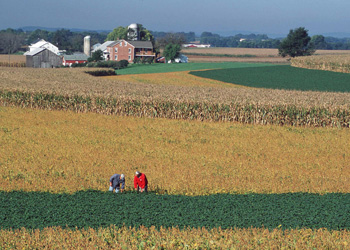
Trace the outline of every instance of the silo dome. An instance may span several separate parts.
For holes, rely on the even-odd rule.
[[[127,27],[130,29],[137,29],[138,27],[136,23],[132,23],[134,24],[131,24]]]

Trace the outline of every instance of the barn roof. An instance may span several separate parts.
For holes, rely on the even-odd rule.
[[[65,55],[63,56],[65,60],[70,60],[81,61],[89,59],[87,58],[89,57],[85,54],[81,53],[77,54],[69,55]]]
[[[95,48],[94,48],[92,52],[94,52],[98,50],[104,51],[105,50],[106,50],[109,45],[115,42],[116,41],[108,41],[104,42],[103,44],[101,44]]]
[[[25,53],[24,54],[24,55],[28,56],[26,55],[31,56],[33,56],[47,49],[45,48],[37,48],[32,51],[28,51]]]
[[[144,48],[153,49],[153,46],[151,41],[128,41],[128,43],[129,43],[135,47],[136,48]]]

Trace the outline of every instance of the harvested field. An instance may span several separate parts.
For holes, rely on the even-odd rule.
[[[0,190],[47,191],[55,193],[72,193],[77,191],[90,189],[107,191],[109,177],[116,172],[125,174],[129,192],[132,188],[132,182],[135,169],[146,173],[150,182],[149,189],[161,193],[192,195],[199,195],[221,193],[243,194],[248,193],[282,193],[297,192],[326,193],[337,192],[350,193],[349,177],[350,135],[349,129],[301,128],[274,126],[257,126],[232,123],[222,123],[113,116],[107,116],[90,113],[85,114],[72,112],[53,111],[0,107],[0,144],[7,147],[0,147]]]
[[[113,80],[117,80],[127,82],[142,83],[162,85],[183,86],[191,86],[212,87],[219,87],[217,88],[226,87],[236,87],[240,88],[241,86],[213,80],[209,79],[200,78],[193,75],[189,74],[189,71],[183,71],[179,72],[160,73],[152,74],[138,74],[111,76],[105,78]]]
[[[287,58],[283,58],[278,55],[278,49],[270,49],[248,48],[186,48],[182,49],[183,54],[190,53],[191,55],[188,55],[189,61],[194,62],[228,62],[232,61],[239,62],[261,62],[280,63],[284,64],[288,62]],[[315,55],[335,55],[350,54],[350,50],[317,50]],[[209,56],[206,56],[203,54],[220,54],[235,55],[238,57]],[[240,57],[246,55],[249,57],[247,57]],[[192,55],[197,53],[199,55]],[[250,57],[248,55],[253,56],[255,57]]]

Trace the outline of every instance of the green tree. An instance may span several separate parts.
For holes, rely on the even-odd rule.
[[[167,61],[170,60],[173,62],[175,59],[176,58],[180,55],[181,47],[179,44],[173,44],[171,43],[167,45],[166,46],[164,50],[163,54]]]
[[[88,58],[88,62],[95,62],[104,61],[103,52],[100,50],[96,50],[98,51],[93,52],[91,56],[91,57]]]
[[[115,41],[121,39],[127,39],[128,27],[124,27],[120,26],[116,28],[111,32],[107,35],[106,41]]]
[[[314,35],[313,37],[312,35],[311,41],[313,44],[315,49],[327,49],[329,47],[326,41],[325,42],[325,37],[322,35]]]
[[[116,28],[111,32],[107,35],[106,41],[114,41],[122,39],[127,40],[132,40],[135,38],[133,37],[128,37],[129,30],[128,26],[126,27],[125,27],[120,26]],[[154,38],[150,31],[145,28],[144,28],[142,24],[137,24],[138,28],[139,36],[141,41],[146,41],[148,40],[153,42]]]
[[[302,56],[312,55],[315,51],[311,42],[311,38],[308,34],[308,32],[304,27],[300,27],[290,31],[287,37],[280,44],[279,49],[279,53],[282,57],[289,56],[291,57]]]

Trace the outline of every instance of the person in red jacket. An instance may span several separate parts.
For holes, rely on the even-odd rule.
[[[147,192],[147,189],[148,181],[144,173],[139,173],[141,172],[136,171],[134,179],[134,186],[135,190],[142,192]]]

